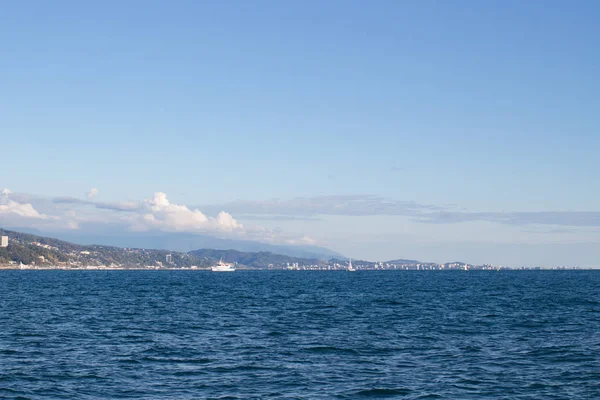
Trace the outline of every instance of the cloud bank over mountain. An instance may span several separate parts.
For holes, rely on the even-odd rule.
[[[170,232],[177,233],[210,234],[215,236],[293,245],[312,245],[317,242],[307,235],[286,234],[280,230],[255,226],[246,228],[230,213],[220,210],[212,216],[205,214],[197,208],[171,202],[165,192],[156,192],[149,198],[139,201],[98,201],[94,199],[100,192],[95,188],[87,192],[85,198],[60,196],[51,198],[23,193],[15,193],[8,189],[3,189],[0,201],[0,224],[7,226],[51,230],[59,229],[86,230],[104,229],[110,227],[115,230],[125,230],[133,232]]]

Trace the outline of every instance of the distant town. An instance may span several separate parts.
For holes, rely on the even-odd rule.
[[[138,269],[147,270],[210,270],[217,262],[222,261],[229,263],[237,270],[275,270],[298,271],[342,271],[346,270],[371,271],[403,270],[407,271],[456,270],[468,271],[475,270],[531,270],[552,269],[556,270],[583,269],[578,267],[558,266],[552,268],[530,267],[515,267],[486,264],[482,265],[470,264],[462,262],[451,262],[442,264],[422,262],[414,260],[395,260],[384,262],[373,262],[361,260],[332,259],[328,260],[309,259],[287,256],[265,252],[243,252],[232,250],[201,249],[185,253],[160,250],[125,248],[106,246],[84,246],[49,238],[0,229],[0,269],[32,269],[103,270]]]

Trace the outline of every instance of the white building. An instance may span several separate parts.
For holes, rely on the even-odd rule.
[[[0,243],[0,247],[7,247],[8,245],[8,236],[1,236]]]

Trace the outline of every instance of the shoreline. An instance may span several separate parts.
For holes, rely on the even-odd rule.
[[[50,271],[54,270],[69,271],[183,271],[214,272],[209,268],[175,268],[119,267],[110,268],[102,267],[79,267],[75,268],[67,267],[28,267],[24,268],[0,265],[0,271]],[[396,271],[403,272],[448,272],[455,271],[466,272],[490,272],[513,271],[600,271],[600,268],[587,268],[583,267],[577,268],[513,268],[491,269],[473,269],[469,270],[453,269],[361,269],[356,272],[392,272]],[[237,267],[235,271],[275,271],[298,272],[316,271],[323,272],[349,272],[345,269],[296,269],[292,270],[284,268],[241,268]]]

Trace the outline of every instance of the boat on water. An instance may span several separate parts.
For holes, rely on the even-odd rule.
[[[349,263],[347,269],[348,272],[355,272],[357,271],[352,265],[351,259],[350,258]]]
[[[212,272],[234,272],[235,270],[233,264],[229,263],[224,263],[221,258],[217,265],[211,267]]]

